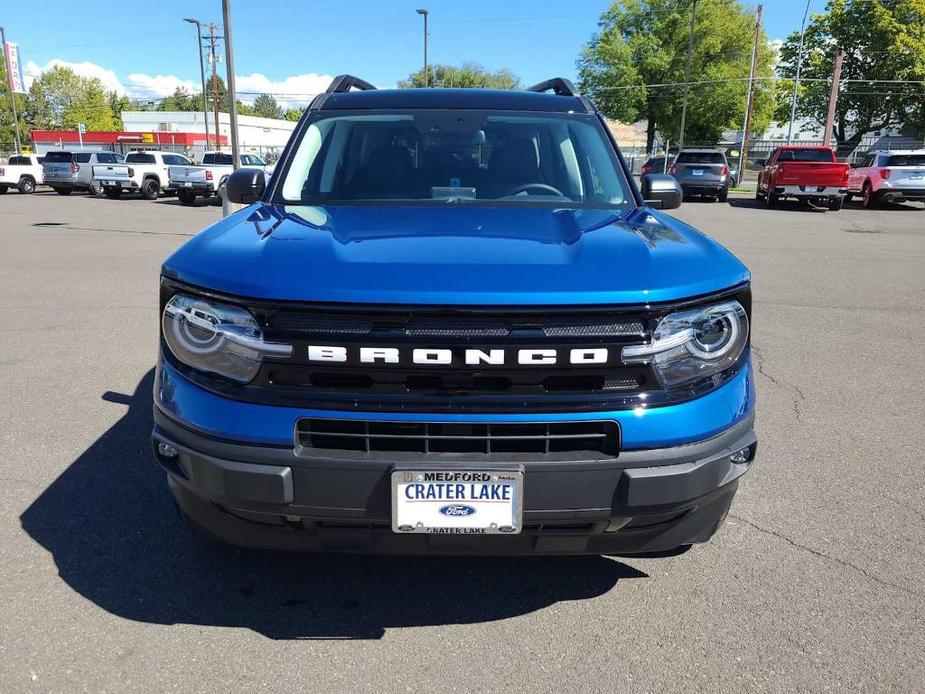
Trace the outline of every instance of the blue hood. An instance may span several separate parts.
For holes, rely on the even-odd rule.
[[[645,208],[632,211],[625,217],[610,211],[528,207],[440,206],[276,206],[257,203],[215,224],[186,243],[164,263],[165,275],[205,288],[251,298],[326,302],[491,305],[561,305],[643,303],[681,299],[725,289],[749,280],[748,269],[724,248],[687,225],[661,213]]]

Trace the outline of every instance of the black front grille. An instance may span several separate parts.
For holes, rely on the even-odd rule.
[[[298,421],[296,433],[297,443],[302,453],[319,452],[342,452],[381,453],[392,452],[425,454],[457,453],[488,456],[510,454],[529,454],[535,456],[548,456],[563,453],[583,453],[616,458],[619,448],[619,428],[615,421],[600,421],[511,423],[406,422],[305,418]]]

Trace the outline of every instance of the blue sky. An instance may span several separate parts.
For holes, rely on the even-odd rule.
[[[415,8],[425,6],[430,10],[430,61],[457,64],[471,59],[493,69],[507,67],[529,84],[556,75],[574,77],[576,56],[595,28],[599,14],[610,4],[605,0],[575,0],[541,3],[524,0],[455,0],[348,0],[343,2],[264,0],[232,0],[236,69],[239,91],[270,91],[292,95],[291,102],[324,86],[329,75],[349,72],[385,88],[419,67],[422,61],[422,21]],[[36,74],[58,61],[74,65],[79,72],[100,77],[109,88],[152,99],[170,93],[179,83],[198,91],[199,79],[194,27],[181,21],[184,16],[221,23],[221,0],[158,0],[137,11],[123,2],[96,0],[75,5],[71,0],[42,0],[40,15],[33,4],[7,1],[0,8],[0,17],[10,41],[19,42],[27,71]],[[765,27],[770,38],[782,38],[799,27],[805,0],[773,0],[765,4]],[[813,0],[813,9],[821,10],[825,0]]]

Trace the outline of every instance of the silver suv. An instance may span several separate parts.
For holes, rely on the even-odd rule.
[[[875,207],[881,202],[900,202],[912,200],[925,201],[925,148],[914,150],[885,150],[870,152],[862,157],[856,166],[849,171],[847,190],[845,201],[849,201],[854,195],[860,195],[865,208]]]
[[[122,163],[124,159],[123,155],[117,153],[104,151],[96,152],[51,151],[46,153],[43,165],[44,183],[61,195],[70,195],[73,190],[85,190],[96,196],[102,192],[99,182],[93,180],[93,165]]]

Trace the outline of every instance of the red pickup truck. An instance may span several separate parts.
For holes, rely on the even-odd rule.
[[[764,201],[769,208],[774,207],[780,198],[793,197],[814,208],[826,207],[831,210],[841,209],[847,190],[849,164],[837,162],[834,151],[830,147],[789,145],[778,147],[764,164],[756,190],[756,199]]]

